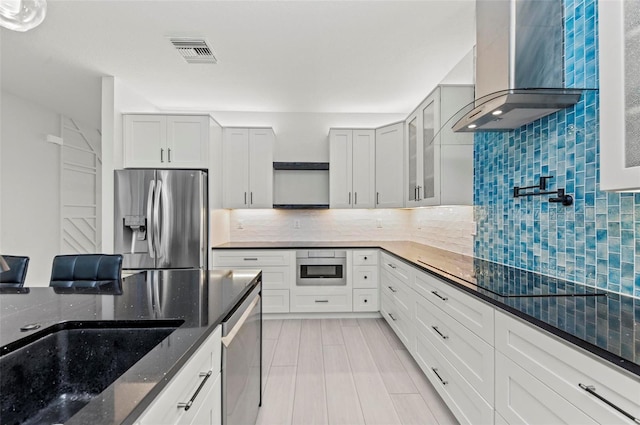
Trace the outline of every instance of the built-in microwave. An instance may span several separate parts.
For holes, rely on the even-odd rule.
[[[296,251],[296,286],[346,286],[347,282],[346,275],[346,251],[319,250]]]

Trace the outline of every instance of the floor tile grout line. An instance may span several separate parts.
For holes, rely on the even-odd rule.
[[[293,386],[293,398],[289,414],[288,423],[290,425],[293,423],[293,416],[295,408],[296,394],[298,374],[299,369],[298,367],[300,355],[301,332],[302,328],[302,323],[304,319],[292,319],[295,320],[299,320],[300,324],[298,334],[298,347],[297,345],[298,355],[295,363],[295,374]],[[284,321],[283,324],[284,326]]]
[[[349,367],[349,371],[353,384],[358,402],[359,408],[365,425],[367,424],[367,422],[360,395],[355,381],[355,377],[353,373],[353,368],[351,364],[351,360],[348,354],[346,343],[343,345],[347,361]],[[344,342],[345,336],[342,329],[346,326],[340,325],[340,331]],[[356,327],[360,329],[359,323]],[[354,327],[353,325],[348,327]]]
[[[388,395],[391,400],[391,404],[397,416],[402,423],[402,417],[396,406],[396,402],[394,404],[392,395],[389,391],[386,384],[383,378],[383,384],[384,388]],[[390,347],[393,352],[394,357],[395,356],[405,372],[406,372],[406,368],[402,364],[397,356],[397,355],[391,346],[385,335],[383,333],[383,344],[385,343],[389,345],[389,349]],[[382,375],[374,356],[374,364],[380,375]],[[408,376],[415,388],[415,384],[412,379],[408,374]],[[374,323],[379,330],[379,326],[377,322]],[[369,342],[365,339],[367,346],[369,345]],[[403,425],[401,423],[397,425]],[[381,333],[383,331],[380,329]],[[417,392],[417,386],[416,389]]]
[[[413,376],[404,364],[400,359],[398,353],[398,351],[406,351],[412,360],[413,360],[413,356],[410,354],[408,350],[406,350],[394,349],[394,355],[399,359],[400,363],[405,370],[409,375],[415,386],[418,387],[413,377]],[[436,420],[438,424],[439,425],[438,417],[437,417],[433,411],[430,406],[429,400],[425,399],[425,398],[422,393],[418,390],[418,395],[421,397],[429,411],[430,411],[432,415]],[[426,374],[425,377],[426,379]]]

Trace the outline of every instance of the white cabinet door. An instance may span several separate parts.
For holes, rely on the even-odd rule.
[[[166,117],[159,115],[123,115],[124,137],[124,147],[125,153],[124,162],[124,166],[128,168],[133,167],[150,168],[166,166],[167,155],[166,148]]]
[[[273,204],[273,152],[274,136],[272,129],[249,129],[249,208],[272,208]]]
[[[169,116],[166,118],[167,128],[167,137],[166,141],[167,153],[166,159],[168,166],[179,168],[206,168],[208,165],[208,135],[209,117],[205,116]]]
[[[404,207],[404,202],[403,190],[404,172],[404,127],[403,123],[396,123],[376,130],[375,139],[375,166],[376,208],[387,208]]]
[[[624,16],[634,11],[634,1],[599,1],[598,5],[599,33],[600,45],[607,47],[599,49],[600,94],[600,151],[601,177],[600,186],[602,190],[623,191],[640,191],[640,125],[640,110],[637,98],[637,88],[640,81],[637,70],[640,38],[638,20],[632,16]],[[626,26],[624,21],[635,22]]]
[[[353,130],[352,153],[352,172],[353,208],[375,208],[375,130]]]
[[[330,180],[330,208],[352,208],[352,156],[353,134],[352,130],[332,129],[330,132],[330,168],[329,172]]]
[[[515,424],[596,424],[594,420],[512,361],[501,353],[496,351],[496,384],[495,388],[496,410],[508,423]]]
[[[245,128],[225,128],[223,142],[223,208],[249,208],[249,130]]]

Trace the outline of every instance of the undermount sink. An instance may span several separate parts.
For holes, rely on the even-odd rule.
[[[122,321],[64,322],[36,332],[8,346],[1,347],[0,368],[0,424],[62,424],[76,413],[182,324],[182,320],[164,320],[160,321]]]

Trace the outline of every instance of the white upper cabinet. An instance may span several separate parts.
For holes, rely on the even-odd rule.
[[[223,139],[223,208],[272,208],[273,204],[273,146],[275,137],[272,128],[224,128]]]
[[[391,208],[404,206],[404,198],[403,194],[404,182],[404,123],[400,122],[377,129],[375,135],[375,166],[376,208]]]
[[[184,115],[142,115],[128,114],[123,116],[124,136],[124,167],[129,168],[194,168],[199,169],[208,167],[209,137],[210,117],[205,115],[192,116]]]
[[[637,14],[638,8],[630,6],[633,2],[611,1],[602,1],[597,3],[599,8],[599,32],[600,46],[607,46],[599,49],[600,79],[600,143],[601,177],[600,186],[601,190],[622,191],[640,191],[640,101],[637,95],[637,89],[640,84],[640,74],[636,71],[640,65],[640,26]]]
[[[407,146],[407,183],[405,187],[406,206],[411,207],[431,205],[471,205],[473,201],[473,134],[453,133],[451,127],[456,120],[452,118],[458,111],[473,100],[473,86],[462,85],[458,86],[441,85],[437,87],[430,94],[408,118],[405,123]]]
[[[375,131],[368,129],[353,130],[349,129],[330,129],[330,208],[375,208]]]

